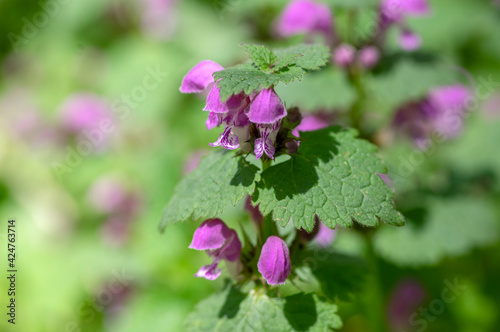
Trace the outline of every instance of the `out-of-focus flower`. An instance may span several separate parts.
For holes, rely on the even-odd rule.
[[[383,0],[381,3],[380,13],[383,19],[387,23],[402,23],[407,17],[420,16],[424,16],[430,14],[430,6],[426,0]]]
[[[141,24],[143,32],[150,37],[157,40],[164,41],[168,40],[174,32],[177,24],[176,15],[177,17],[177,0],[141,0],[142,13]]]
[[[201,267],[195,276],[205,278],[209,280],[214,280],[220,276],[222,270],[217,267],[222,260],[226,260],[230,262],[237,262],[240,260],[241,244],[235,231],[228,228],[222,220],[218,219],[208,219],[201,224],[195,232],[189,248],[200,250],[205,250],[207,253],[213,260],[212,264]]]
[[[330,39],[333,33],[332,30],[333,18],[330,8],[324,4],[309,0],[294,0],[287,5],[278,20],[276,27],[278,34],[285,37],[300,34],[304,34],[309,35],[317,33],[324,35],[326,39]]]
[[[401,107],[396,113],[394,121],[394,125],[397,130],[410,135],[418,147],[424,149],[428,147],[428,142],[432,135],[435,134],[447,139],[453,138],[460,134],[463,124],[463,118],[464,114],[467,110],[467,102],[470,97],[470,91],[464,86],[458,84],[453,86],[445,86],[436,88],[430,91],[427,97],[423,101],[409,103]]]
[[[300,230],[300,234],[301,238],[304,242],[309,242],[311,241],[316,244],[321,248],[326,248],[330,246],[333,242],[336,236],[336,230],[328,228],[320,219],[316,214],[315,217],[315,222],[313,230],[310,233],[304,230]]]
[[[329,126],[330,122],[328,118],[319,112],[318,114],[308,115],[304,116],[299,125],[291,132],[297,137],[299,137],[299,132],[304,132],[313,131],[325,128]]]
[[[336,231],[327,227],[324,223],[320,221],[319,223],[319,227],[318,232],[313,241],[314,242],[319,246],[325,248],[330,246],[334,240],[336,235]]]
[[[343,43],[345,44],[340,44],[333,52],[333,61],[337,66],[342,67],[346,67],[350,65],[355,61],[356,55],[356,50],[353,46]]]
[[[395,287],[389,299],[387,310],[388,321],[392,331],[402,331],[407,330],[410,326],[410,317],[413,312],[415,312],[425,299],[426,293],[421,283],[412,279],[401,280]]]
[[[430,7],[427,0],[383,0],[380,5],[379,22],[379,29],[377,38],[379,41],[383,41],[389,27],[397,25],[401,31],[399,39],[399,43],[402,48],[407,51],[415,51],[420,47],[422,42],[420,36],[410,30],[406,23],[406,17],[425,16],[430,15]]]
[[[62,115],[64,128],[68,131],[75,134],[81,134],[82,131],[89,130],[98,129],[103,121],[112,122],[113,120],[113,115],[108,103],[102,98],[96,95],[88,93],[77,93],[67,98],[61,107],[61,111]]]
[[[420,48],[422,41],[421,37],[417,34],[407,29],[403,29],[401,32],[399,39],[399,44],[401,48],[407,51],[414,51]]]
[[[361,67],[368,69],[373,68],[378,62],[380,58],[380,53],[377,47],[373,46],[366,46],[359,51],[358,56],[359,62]]]
[[[142,204],[142,200],[138,192],[127,187],[118,179],[111,176],[103,176],[94,183],[87,194],[88,200],[92,207],[101,213],[105,213],[107,217],[101,228],[101,234],[105,242],[113,246],[123,245],[128,239],[130,235],[130,226],[137,216],[140,210]]]
[[[261,254],[258,263],[258,270],[266,280],[268,284],[275,285],[280,284],[284,284],[291,270],[291,265],[289,249],[284,241],[279,236],[269,236],[267,239],[262,248]]]

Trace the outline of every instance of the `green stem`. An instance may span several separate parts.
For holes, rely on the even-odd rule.
[[[369,288],[366,294],[365,305],[369,322],[371,326],[371,330],[377,332],[384,332],[388,330],[385,321],[385,303],[382,288],[382,284],[377,257],[375,253],[372,241],[372,232],[363,232],[366,242],[366,256],[371,273],[370,282],[367,284]]]
[[[271,166],[272,162],[272,160],[268,158],[263,157],[261,158],[262,166],[262,171],[264,171]]]

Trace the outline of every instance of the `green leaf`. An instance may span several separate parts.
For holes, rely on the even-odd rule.
[[[377,173],[386,173],[387,170],[381,159],[376,156],[376,147],[366,141],[354,137],[358,134],[355,130],[343,130],[338,127],[332,127],[321,130],[301,133],[301,142],[299,152],[286,161],[271,166],[262,173],[262,180],[258,183],[256,192],[253,196],[253,204],[260,204],[260,210],[265,215],[272,213],[272,218],[283,226],[292,221],[296,227],[312,231],[316,214],[328,227],[333,228],[338,224],[343,227],[351,227],[353,221],[366,226],[376,226],[381,221],[395,225],[404,225],[404,217],[395,210],[393,202],[393,191],[385,184]]]
[[[298,67],[284,67],[278,72],[269,74],[261,71],[249,64],[243,64],[214,73],[214,78],[217,80],[222,79],[218,84],[220,91],[221,100],[224,101],[228,99],[232,94],[237,94],[243,91],[247,94],[250,94],[254,90],[267,88],[282,82],[285,84],[297,79],[301,79],[305,71]]]
[[[266,331],[286,332],[291,331],[327,331],[333,329],[339,329],[342,325],[341,320],[337,313],[337,305],[321,301],[316,295],[308,294],[300,294],[282,298],[271,298],[264,294],[253,290],[246,294],[233,287],[228,287],[225,291],[213,295],[202,301],[196,306],[195,311],[188,316],[186,323],[186,330],[190,332],[230,332],[237,331],[241,332]]]
[[[373,241],[375,249],[380,256],[393,263],[400,265],[411,266],[432,265],[444,258],[457,256],[467,253],[474,247],[483,246],[494,243],[498,238],[499,227],[496,221],[495,212],[491,204],[483,199],[470,197],[450,198],[444,198],[432,197],[424,207],[419,209],[414,209],[405,213],[408,219],[407,225],[402,228],[381,228],[374,236]]]
[[[284,58],[291,54],[299,54],[303,56],[296,58],[294,62],[296,66],[300,67],[305,70],[319,70],[323,66],[327,64],[331,56],[330,50],[326,46],[317,44],[313,45],[300,44],[300,45],[274,50],[274,52],[279,59]]]
[[[215,80],[220,80],[219,84],[221,100],[225,101],[233,94],[237,94],[243,91],[248,94],[256,90],[260,90],[281,83],[287,84],[295,80],[301,80],[303,76],[309,70],[318,70],[322,66],[326,65],[330,56],[329,50],[326,46],[320,45],[300,45],[284,49],[280,49],[273,53],[264,46],[258,45],[244,45],[251,57],[254,64],[244,64],[233,67],[214,73]]]
[[[275,54],[269,49],[265,46],[261,45],[247,44],[243,44],[243,46],[248,54],[249,54],[250,58],[256,66],[262,70],[268,70],[276,62],[277,58]]]
[[[166,207],[159,227],[161,231],[169,224],[180,222],[190,219],[197,220],[203,218],[212,218],[223,212],[229,204],[235,205],[248,194],[254,193],[255,182],[259,180],[258,167],[250,164],[242,157],[235,157],[234,153],[218,150],[202,158],[198,167],[182,179],[175,189],[174,194]]]
[[[360,288],[365,276],[367,275],[368,270],[365,262],[358,258],[340,254],[334,252],[330,249],[318,249],[299,252],[296,257],[293,257],[293,262],[299,266],[305,266],[307,270],[302,269],[302,274],[299,286],[301,288],[303,283],[320,284],[320,293],[329,299],[335,301],[337,297],[344,301],[352,300],[353,296]],[[314,281],[309,279],[314,277]]]

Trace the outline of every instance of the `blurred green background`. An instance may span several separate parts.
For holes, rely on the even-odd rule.
[[[288,1],[198,0],[164,1],[166,7],[148,11],[148,2],[137,0],[53,0],[48,2],[0,0],[0,41],[1,80],[0,87],[0,267],[1,331],[183,331],[184,320],[196,303],[223,286],[223,279],[212,282],[192,277],[198,268],[210,260],[206,255],[187,248],[197,224],[188,223],[171,226],[161,235],[157,229],[163,208],[193,155],[203,153],[219,134],[218,130],[206,131],[203,99],[180,93],[178,89],[183,76],[200,60],[210,59],[226,67],[246,60],[241,42],[259,42],[280,46],[284,41],[272,41],[271,25]],[[436,210],[435,219],[445,213],[450,228],[438,229],[436,238],[400,237],[385,228],[386,236],[374,244],[384,253],[384,246],[397,246],[397,241],[414,242],[404,257],[381,257],[377,275],[383,285],[381,294],[364,293],[369,308],[370,296],[382,296],[382,303],[387,304],[396,284],[408,278],[418,279],[425,289],[427,302],[440,297],[443,281],[458,278],[468,286],[467,291],[427,325],[427,331],[500,331],[500,259],[498,239],[500,208],[500,99],[499,83],[468,117],[464,133],[459,139],[440,145],[437,151],[420,163],[411,178],[396,185],[401,191],[397,201],[404,211],[415,211],[424,196]],[[410,24],[423,38],[422,52],[436,53],[445,63],[466,69],[475,79],[492,77],[493,82],[500,82],[500,6],[493,1],[481,0],[432,0],[433,14],[427,18],[410,20]],[[79,93],[91,94],[111,104],[123,106],[123,95],[134,95],[126,113],[114,114],[114,129],[104,138],[106,142],[62,172],[58,167],[78,145],[78,138],[68,132],[63,119],[64,105],[68,98]],[[16,219],[17,313],[16,326],[6,323],[7,281],[3,274],[7,268],[7,219]],[[113,179],[136,204],[135,210],[118,212],[99,208],[93,191],[102,179]],[[449,236],[449,229],[467,227],[455,222],[448,209],[455,212],[468,203],[464,213],[473,218],[486,218],[490,221],[474,240],[455,238],[443,249],[435,243]],[[346,304],[343,317],[346,331],[366,331],[363,300],[356,304]],[[341,252],[361,256],[363,243],[354,232],[339,231],[335,246]],[[412,145],[395,142],[381,153],[392,171],[398,168],[399,156],[411,155]],[[223,218],[229,222],[248,219],[241,206],[227,210]],[[346,104],[349,87],[340,84],[327,95]],[[140,90],[151,71],[162,72],[154,88]],[[341,7],[335,14],[341,26],[347,13]],[[412,90],[412,76],[399,84]],[[385,319],[386,307],[380,307],[378,319]],[[389,47],[397,48],[393,37]]]

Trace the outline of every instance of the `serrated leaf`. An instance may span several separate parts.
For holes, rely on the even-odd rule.
[[[408,214],[408,222],[406,226],[401,228],[381,228],[374,236],[373,240],[374,248],[381,257],[395,264],[406,266],[418,266],[435,264],[445,257],[452,257],[461,255],[470,251],[473,247],[482,246],[494,243],[498,238],[499,229],[494,211],[489,203],[479,198],[468,197],[452,198],[443,198],[433,197],[422,211],[414,211]]]
[[[306,275],[309,274],[310,278],[314,278],[320,286],[321,294],[334,301],[338,298],[344,301],[352,300],[353,294],[359,290],[368,270],[366,263],[358,258],[340,254],[334,252],[330,249],[318,249],[299,252],[294,258],[294,264],[303,265],[309,270],[302,273]],[[303,279],[303,283],[312,282]]]
[[[294,46],[280,49],[273,50],[279,60],[285,57],[289,54],[301,54],[302,56],[295,59],[294,63],[298,67],[300,67],[305,70],[319,70],[323,66],[327,64],[331,56],[330,50],[326,46],[322,45],[313,45],[302,44]]]
[[[246,294],[232,287],[228,287],[224,292],[213,295],[202,301],[196,306],[195,311],[188,316],[186,323],[186,330],[190,332],[230,332],[237,331],[241,332],[268,331],[282,332],[297,331],[326,331],[340,328],[342,324],[340,318],[337,314],[337,305],[321,301],[316,295],[308,294],[309,295],[300,294],[282,298],[271,298],[266,295],[253,290]]]
[[[298,67],[286,67],[277,72],[272,74],[263,72],[257,69],[253,66],[249,64],[243,64],[214,73],[214,78],[221,81],[217,84],[220,89],[221,100],[225,101],[233,94],[237,94],[243,91],[248,94],[255,90],[264,89],[281,82],[286,84],[297,79],[301,79],[305,71]]]
[[[277,58],[275,54],[269,49],[265,46],[261,45],[249,44],[242,44],[248,54],[253,63],[262,70],[269,70],[272,64],[276,62]]]
[[[358,134],[355,130],[343,130],[338,127],[332,127],[321,130],[301,133],[301,143],[299,147],[299,153],[294,155],[287,161],[271,166],[262,173],[262,178],[253,197],[253,205],[260,204],[260,211],[265,215],[272,213],[272,218],[283,226],[292,221],[296,227],[312,231],[316,214],[328,227],[333,228],[338,224],[342,227],[351,227],[353,220],[364,226],[377,226],[380,220],[393,225],[404,225],[404,217],[395,210],[393,202],[393,190],[386,185],[377,173],[386,173],[387,170],[381,159],[376,156],[376,147],[366,141],[354,137]]]
[[[196,169],[184,177],[176,187],[173,196],[166,207],[159,227],[162,231],[166,225],[184,221],[189,219],[198,220],[202,218],[212,218],[223,212],[229,204],[235,205],[248,194],[254,193],[255,182],[259,180],[258,167],[249,163],[242,157],[235,157],[234,153],[218,150],[204,157]]]
[[[272,72],[276,72],[285,67],[290,65],[295,64],[296,59],[303,56],[302,54],[296,53],[287,53],[278,60],[272,67]]]

